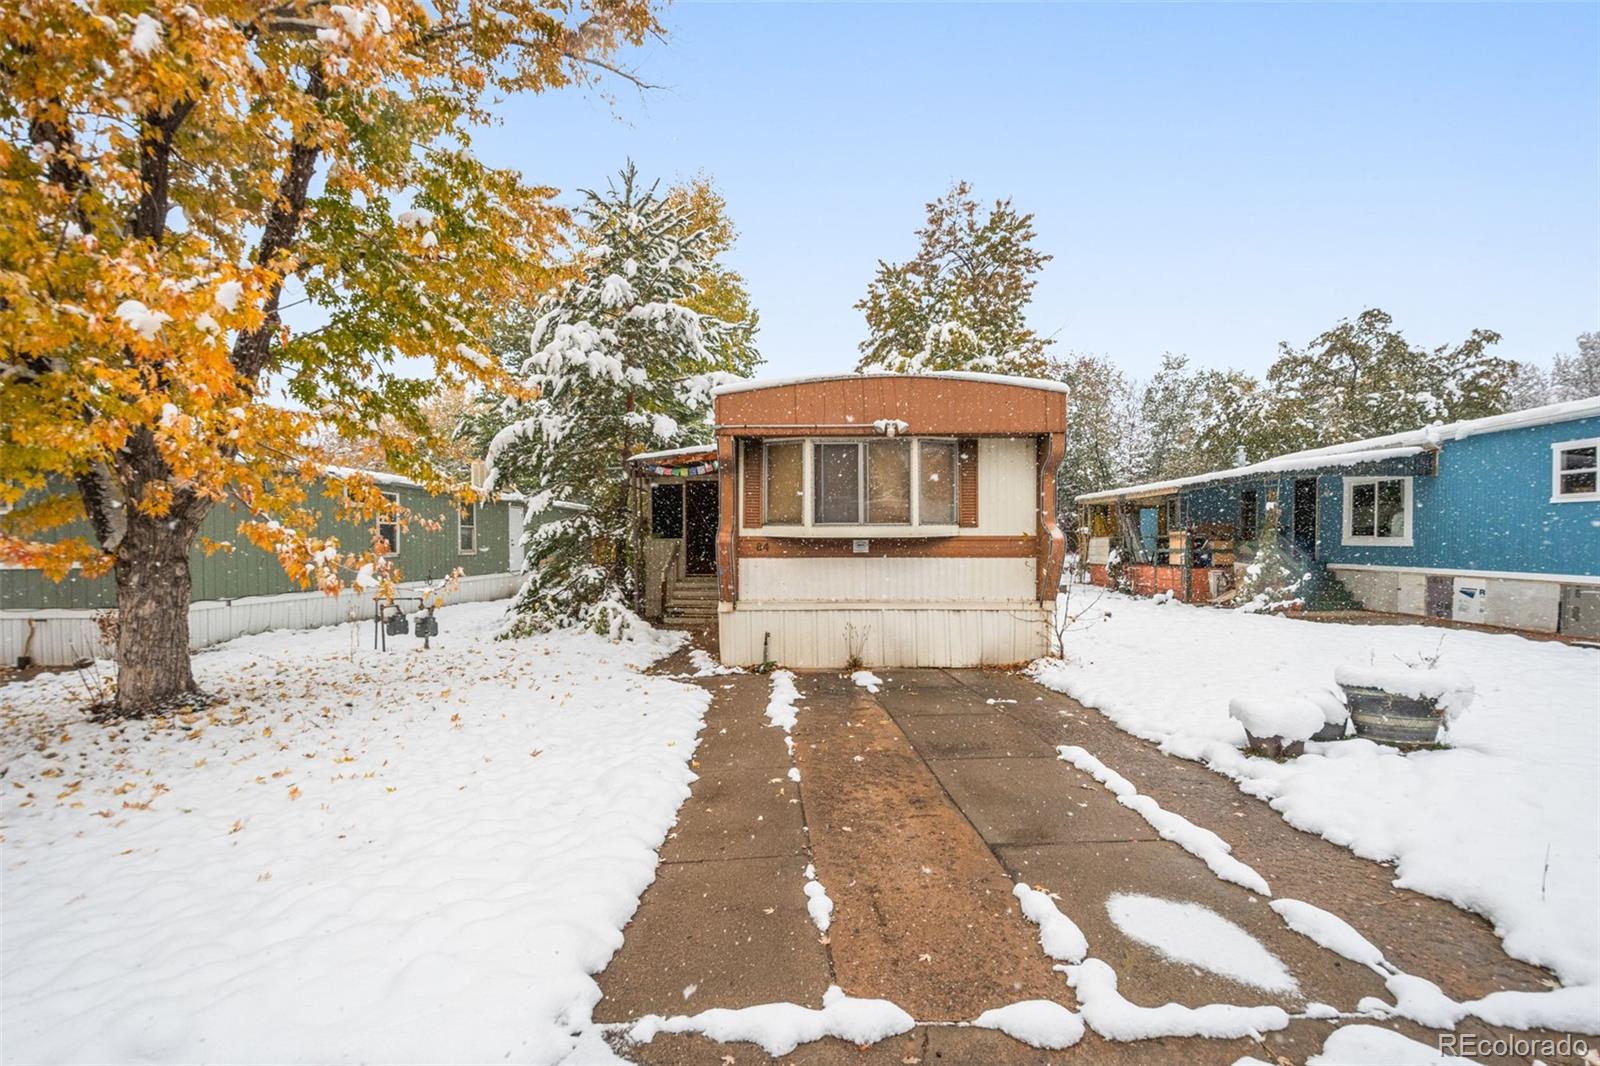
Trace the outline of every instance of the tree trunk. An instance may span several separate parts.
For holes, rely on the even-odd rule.
[[[120,715],[135,717],[183,703],[198,690],[192,676],[189,643],[190,574],[188,552],[192,538],[185,525],[130,512],[126,533],[116,554],[115,571],[118,611],[116,708]]]

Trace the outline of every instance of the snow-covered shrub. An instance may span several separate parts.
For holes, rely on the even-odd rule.
[[[1109,586],[1117,591],[1130,594],[1134,591],[1130,568],[1119,547],[1114,546],[1109,551],[1106,565]]]
[[[1236,598],[1241,610],[1248,613],[1278,613],[1304,605],[1298,592],[1311,575],[1301,566],[1277,529],[1276,502],[1268,502],[1266,506],[1266,522],[1253,559],[1247,567]]]

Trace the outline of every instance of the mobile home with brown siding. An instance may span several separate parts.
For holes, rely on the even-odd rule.
[[[768,660],[795,667],[840,667],[855,655],[867,666],[967,666],[1018,662],[1042,655],[1065,547],[1054,508],[1054,475],[1064,448],[1067,394],[1057,382],[976,374],[947,373],[918,375],[846,375],[726,386],[715,394],[715,438],[720,511],[717,539],[717,629],[722,661],[747,666]]]

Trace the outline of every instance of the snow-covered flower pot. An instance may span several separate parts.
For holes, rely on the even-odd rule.
[[[1324,712],[1316,703],[1304,696],[1297,695],[1238,696],[1230,700],[1229,715],[1244,725],[1251,752],[1274,758],[1294,757],[1303,753],[1305,741],[1312,738],[1325,724]]]
[[[1344,692],[1357,736],[1397,746],[1423,746],[1438,743],[1441,726],[1459,716],[1470,706],[1475,692],[1471,680],[1457,671],[1396,666],[1343,665],[1336,670],[1335,681]]]
[[[1323,714],[1324,724],[1310,739],[1321,742],[1336,741],[1345,738],[1350,716],[1344,697],[1338,689],[1312,690],[1306,694],[1308,699],[1319,707]]]

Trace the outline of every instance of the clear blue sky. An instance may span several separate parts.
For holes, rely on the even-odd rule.
[[[1036,216],[1039,247],[1053,256],[1035,293],[1031,323],[1066,350],[1106,354],[1142,377],[1168,349],[1205,364],[1264,371],[1281,339],[1299,343],[1370,304],[1384,307],[1417,343],[1442,344],[1481,326],[1503,332],[1502,354],[1546,363],[1581,331],[1600,329],[1600,4],[1241,4],[1223,5],[677,4],[666,11],[669,39],[623,57],[660,89],[643,94],[616,84],[613,102],[570,91],[511,101],[500,108],[506,124],[477,136],[479,155],[566,190],[599,185],[630,156],[645,173],[673,180],[703,169],[715,178],[743,235],[731,263],[745,274],[761,316],[765,374],[850,369],[864,326],[854,307],[880,258],[908,258],[924,203],[964,176],[983,198],[1007,196]]]

